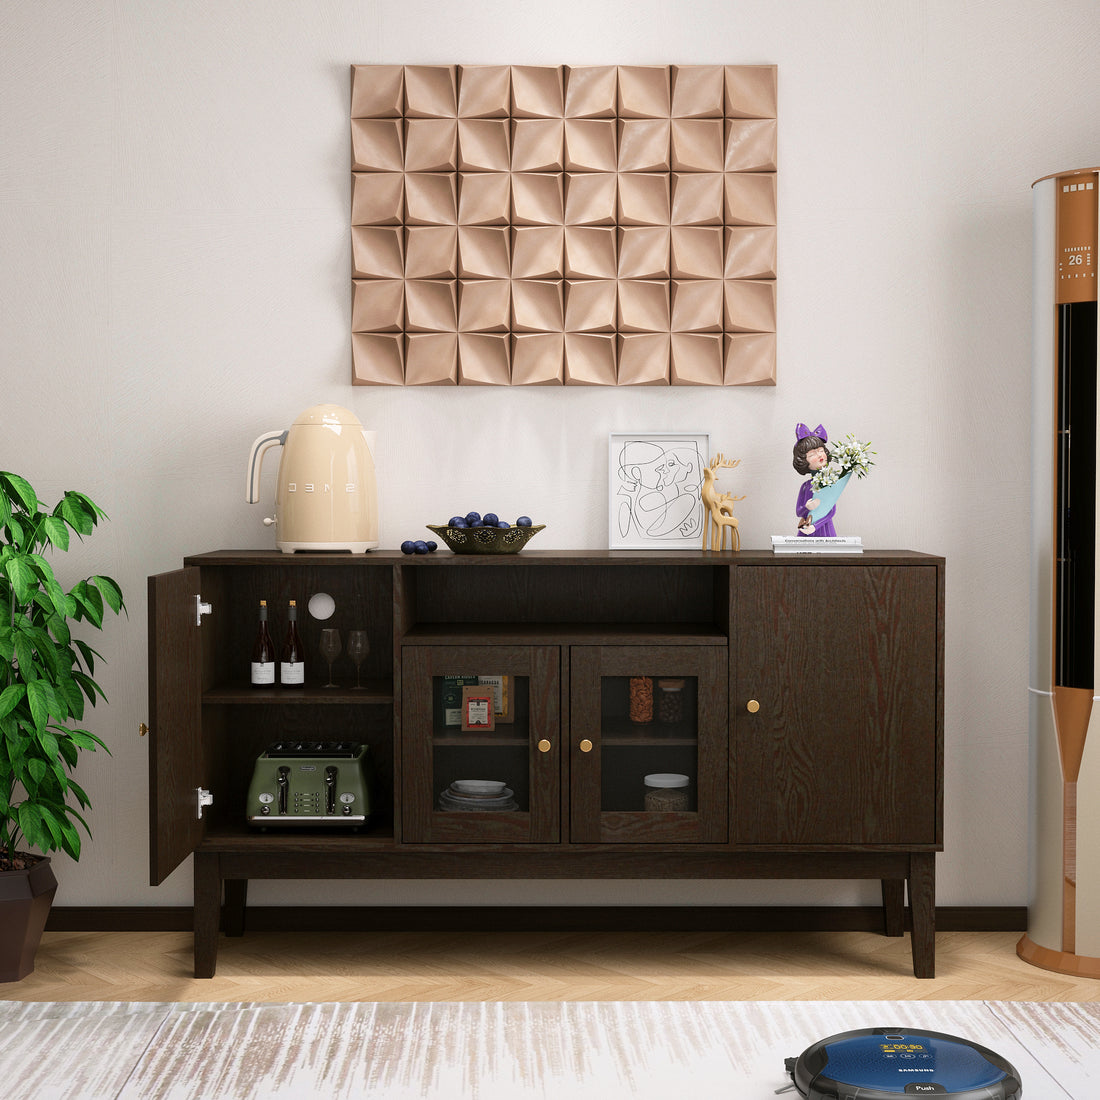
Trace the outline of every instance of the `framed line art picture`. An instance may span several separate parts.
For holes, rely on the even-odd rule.
[[[702,544],[705,516],[700,494],[709,457],[709,433],[614,432],[609,435],[609,549],[698,549]]]

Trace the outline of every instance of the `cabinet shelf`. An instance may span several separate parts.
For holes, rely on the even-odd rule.
[[[509,732],[487,731],[485,732],[471,732],[437,733],[433,735],[432,742],[435,747],[491,747],[496,748],[513,746],[520,747],[529,747],[530,737]]]
[[[541,623],[505,622],[449,622],[445,623],[420,623],[409,629],[404,638],[405,645],[472,644],[537,644],[550,643],[556,645],[582,644],[595,645],[704,645],[725,646],[729,642],[726,633],[711,623],[589,623],[569,622]]]
[[[601,741],[602,748],[608,749],[634,747],[650,748],[657,747],[687,747],[697,745],[698,739],[693,737],[681,736],[664,736],[655,734],[649,735],[642,734],[636,735],[609,735],[605,732]]]
[[[346,850],[350,852],[364,852],[393,849],[395,842],[392,820],[385,820],[377,824],[372,823],[359,830],[336,827],[322,829],[303,826],[275,826],[263,829],[236,823],[226,823],[210,826],[202,843],[203,848],[263,851],[292,850],[325,854]]]
[[[256,688],[244,683],[221,685],[203,692],[203,703],[210,704],[256,705],[299,705],[303,704],[382,705],[393,706],[393,683],[385,678],[364,681],[362,690],[356,690],[351,687],[326,688],[319,685],[308,685],[300,689],[285,689],[277,686],[269,688]]]

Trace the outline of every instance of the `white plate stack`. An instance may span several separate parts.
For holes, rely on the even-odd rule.
[[[439,809],[446,811],[513,811],[519,809],[512,790],[506,787],[504,781],[480,780],[456,780],[439,796]]]

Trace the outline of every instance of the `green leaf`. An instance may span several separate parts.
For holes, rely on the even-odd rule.
[[[85,729],[70,729],[72,743],[82,749],[89,751],[96,751],[97,748],[102,748],[110,755],[110,751],[106,744],[96,735]]]
[[[51,758],[56,758],[60,753],[58,742],[56,736],[48,728],[36,731],[38,735],[37,738],[38,743],[41,747],[41,751]]]
[[[36,662],[33,647],[23,633],[17,632],[14,638],[14,653],[19,665],[19,671],[21,678],[25,680],[33,678],[38,666]]]
[[[39,505],[38,499],[33,488],[27,480],[20,476],[9,472],[0,472],[0,481],[9,491],[9,495],[13,495],[19,498],[27,512],[32,514],[38,511]]]
[[[105,576],[97,575],[90,578],[90,582],[98,589],[107,605],[117,614],[121,611],[124,606],[123,596],[120,588],[114,580]]]
[[[90,514],[80,494],[71,491],[66,493],[59,505],[63,519],[81,536],[90,534],[94,528],[96,520],[94,513]]]
[[[72,637],[65,619],[62,615],[53,614],[46,617],[45,624],[46,628],[56,641],[59,647],[67,648],[72,642]]]
[[[44,728],[48,722],[49,714],[49,703],[52,693],[45,682],[39,679],[29,680],[26,685],[28,702],[32,718],[36,727]]]
[[[83,615],[78,611],[75,617],[79,619],[86,618],[98,628],[102,627],[103,615],[103,599],[98,590],[86,581],[80,581],[73,588],[70,593],[77,601],[84,613]]]
[[[86,793],[75,781],[69,779],[68,786],[69,790],[73,793],[81,807],[85,809],[90,808],[90,802]]]
[[[74,639],[73,643],[80,653],[84,663],[86,671],[89,675],[94,674],[94,658],[101,657],[98,652],[84,641],[80,639]]]
[[[51,515],[44,518],[43,523],[43,530],[51,545],[63,551],[67,551],[70,543],[68,527],[63,520],[55,516]]]
[[[79,834],[75,828],[67,818],[59,822],[64,835],[62,846],[64,851],[74,859],[78,859],[80,852],[80,839]]]
[[[42,810],[38,804],[29,800],[25,800],[16,808],[16,820],[25,837],[29,842],[45,851],[52,850],[49,832],[44,827],[42,816]]]
[[[0,719],[11,713],[26,695],[25,685],[21,683],[14,683],[5,688],[0,695]]]
[[[37,576],[24,557],[10,557],[4,563],[3,568],[11,583],[17,600],[22,603],[28,602],[34,589],[37,588]]]
[[[55,686],[55,690],[69,715],[79,720],[83,717],[84,697],[79,686],[74,673],[68,673],[59,678]]]
[[[71,770],[75,767],[79,757],[79,749],[75,742],[71,739],[64,739],[59,741],[60,754],[63,759],[64,765]],[[63,774],[60,764],[57,769],[58,775],[63,778]]]
[[[89,702],[95,707],[97,696],[105,701],[106,697],[99,685],[93,679],[78,671],[74,670],[72,675],[74,680],[79,684]],[[74,711],[74,715],[79,719],[83,715]]]

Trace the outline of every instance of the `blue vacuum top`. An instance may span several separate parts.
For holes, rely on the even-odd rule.
[[[1003,1057],[969,1040],[935,1032],[905,1028],[874,1028],[845,1032],[822,1040],[807,1049],[798,1059],[787,1059],[787,1069],[799,1093],[810,1100],[891,1100],[899,1096],[923,1095],[968,1100],[1020,1100],[1023,1090],[1016,1071]]]

